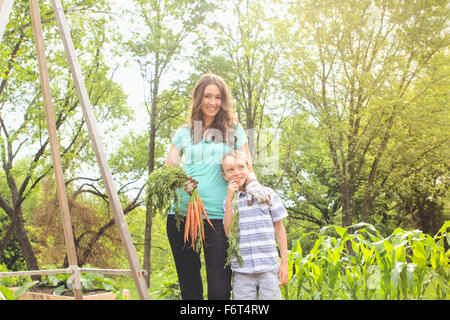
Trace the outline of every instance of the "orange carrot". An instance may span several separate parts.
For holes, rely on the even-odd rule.
[[[197,219],[195,213],[194,205],[194,201],[192,201],[191,204],[191,216],[192,220],[191,221],[190,234],[192,243],[192,247],[195,248],[195,241],[194,234],[197,223]]]
[[[217,232],[212,224],[212,223],[209,218],[207,214],[206,213],[203,203],[200,197],[198,198],[200,206],[200,207],[203,213],[203,214],[211,227],[212,227],[215,232]]]
[[[193,238],[195,242],[197,238],[198,229],[200,221],[199,216],[199,210],[197,200],[194,200],[193,203],[194,209],[195,223],[194,227],[194,231]]]
[[[186,218],[184,236],[184,241],[186,245],[190,238],[191,243],[190,247],[195,250],[197,245],[201,246],[203,241],[205,243],[205,223],[202,216],[204,216],[207,221],[214,231],[216,231],[212,223],[207,214],[202,201],[199,195],[197,190],[194,190],[189,200],[187,214]]]
[[[186,243],[188,239],[188,234],[190,223],[190,216],[191,218],[190,211],[190,200],[188,203],[186,219],[185,224],[184,241],[184,243]]]
[[[204,224],[204,222],[200,211],[200,221],[201,231],[202,241],[206,240],[205,239]]]

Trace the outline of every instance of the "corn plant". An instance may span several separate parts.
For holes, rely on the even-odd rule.
[[[383,238],[373,225],[361,223],[345,228],[337,226],[325,226],[317,234],[317,239],[308,254],[304,252],[301,245],[302,239],[314,233],[303,234],[294,244],[289,253],[289,280],[282,290],[285,299],[404,299],[448,299],[450,272],[448,267],[450,251],[444,249],[445,241],[450,245],[450,237],[447,230],[450,226],[450,221],[447,221],[437,234],[433,237],[418,230],[408,231],[397,229],[387,238]]]

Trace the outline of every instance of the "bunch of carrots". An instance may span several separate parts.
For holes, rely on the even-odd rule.
[[[175,217],[178,229],[181,224],[184,219],[184,215],[179,208],[179,198],[182,193],[179,193],[179,189],[183,187],[188,177],[181,167],[162,167],[152,172],[148,180],[148,192],[151,211],[155,213],[168,213],[172,202],[174,205]],[[188,205],[187,215],[185,221],[184,244],[188,243],[189,239],[191,240],[191,247],[199,252],[202,244],[205,239],[205,234],[203,216],[215,232],[216,231],[211,222],[206,212],[202,201],[196,188],[192,193]]]
[[[201,246],[205,239],[204,221],[202,215],[203,215],[211,227],[216,231],[209,218],[206,212],[202,201],[197,190],[193,190],[192,194],[188,203],[187,214],[185,222],[184,239],[185,245],[191,238],[191,248],[198,251],[200,250]]]

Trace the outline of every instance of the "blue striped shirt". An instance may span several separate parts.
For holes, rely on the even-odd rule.
[[[279,257],[277,248],[273,223],[282,219],[288,216],[287,212],[281,200],[272,189],[268,188],[271,196],[270,205],[263,203],[258,203],[254,197],[252,206],[248,206],[245,192],[237,191],[237,205],[240,216],[239,220],[238,239],[240,252],[244,263],[240,266],[235,256],[231,260],[231,269],[234,271],[247,274],[251,273],[266,272],[272,270],[278,265]],[[223,204],[224,210],[226,205],[226,200]]]

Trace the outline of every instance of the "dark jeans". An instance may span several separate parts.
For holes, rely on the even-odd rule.
[[[208,300],[229,300],[231,288],[231,267],[223,268],[226,260],[227,240],[224,230],[222,219],[210,219],[217,232],[216,233],[205,220],[205,239],[206,243],[203,246],[206,267],[208,296]],[[190,248],[190,244],[184,244],[184,220],[180,225],[180,230],[177,229],[174,215],[169,214],[167,220],[167,234],[174,258],[181,291],[182,299],[187,300],[203,300],[203,287],[200,269],[201,265],[200,255]]]

